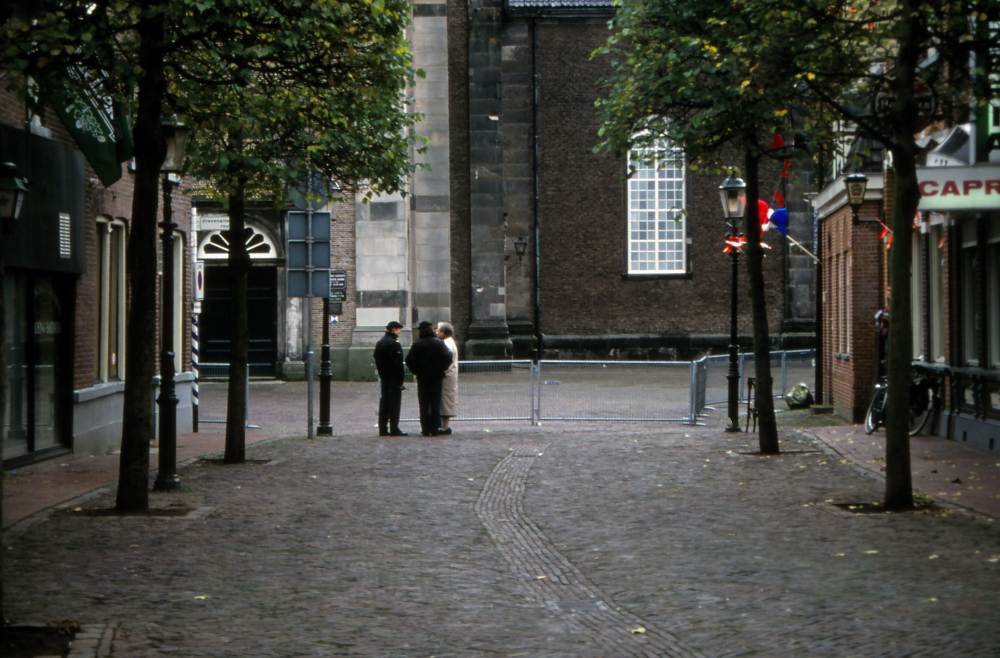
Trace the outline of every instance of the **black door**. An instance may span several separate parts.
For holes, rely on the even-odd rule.
[[[248,278],[249,359],[250,377],[272,377],[276,376],[277,343],[277,266],[252,266]],[[230,290],[228,266],[209,266],[205,267],[205,296],[199,321],[200,339],[201,372],[203,378],[225,376],[226,372],[223,368],[214,368],[209,364],[223,364],[228,366],[230,350]]]

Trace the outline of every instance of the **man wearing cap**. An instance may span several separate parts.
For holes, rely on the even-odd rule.
[[[437,337],[433,326],[430,322],[424,321],[418,325],[418,338],[413,344],[405,360],[407,366],[417,379],[421,428],[423,436],[435,436],[442,434],[441,427],[440,409],[442,390],[442,382],[446,371],[452,363],[452,353],[443,341]]]
[[[406,436],[407,434],[398,428],[401,404],[401,397],[404,381],[404,364],[402,347],[398,341],[403,325],[395,320],[386,325],[386,334],[377,342],[374,352],[374,358],[381,385],[381,395],[379,404],[378,425],[380,436]]]

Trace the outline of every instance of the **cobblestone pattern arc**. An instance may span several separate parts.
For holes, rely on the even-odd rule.
[[[542,456],[548,444],[537,443],[517,446],[492,471],[476,503],[475,511],[507,561],[513,574],[537,603],[553,613],[587,640],[618,656],[650,658],[702,658],[702,654],[684,644],[671,633],[655,628],[640,618],[617,606],[603,593],[573,564],[560,553],[525,513],[522,504],[528,474],[535,460]]]

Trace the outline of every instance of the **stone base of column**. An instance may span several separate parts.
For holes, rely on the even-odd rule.
[[[513,355],[513,344],[506,324],[474,324],[469,327],[467,340],[464,344],[466,360],[488,360],[511,359]]]

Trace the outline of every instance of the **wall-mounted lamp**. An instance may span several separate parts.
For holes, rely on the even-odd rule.
[[[857,173],[846,176],[844,181],[848,196],[848,201],[852,211],[852,224],[856,226],[860,224],[859,211],[864,202],[868,181],[868,177],[863,174]]]
[[[515,251],[518,257],[520,263],[525,255],[528,243],[525,237],[521,236],[518,236],[514,243]]]
[[[7,235],[12,233],[15,223],[19,216],[23,202],[28,193],[27,182],[19,173],[16,166],[12,163],[1,163],[0,168],[0,220],[2,220],[2,234]]]

